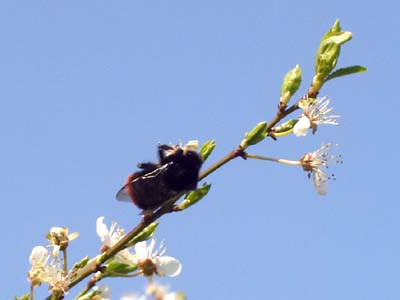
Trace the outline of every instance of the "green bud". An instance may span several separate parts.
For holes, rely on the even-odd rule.
[[[294,95],[299,88],[301,83],[301,76],[302,74],[301,69],[299,65],[297,65],[285,75],[282,85],[281,90],[280,101],[281,105],[286,106],[290,99],[292,95]]]
[[[324,77],[321,73],[315,75],[312,81],[312,85],[313,89],[315,95],[317,95],[325,81]]]
[[[155,231],[157,227],[159,224],[159,222],[155,222],[150,224],[146,227],[135,237],[132,240],[131,239],[127,245],[128,246],[138,243],[138,242],[145,241],[151,238],[155,233]]]
[[[337,63],[338,58],[340,54],[340,46],[334,43],[329,43],[325,49],[325,51],[320,54],[319,57],[318,65],[316,67],[316,74],[321,74],[324,78],[328,76],[331,71],[333,70]]]
[[[182,210],[186,209],[196,203],[200,200],[205,196],[206,196],[211,187],[211,184],[203,184],[201,187],[187,194],[186,198],[179,204],[176,206],[176,210]]]
[[[107,262],[105,270],[103,273],[103,277],[116,277],[121,275],[122,274],[127,274],[137,270],[137,264],[125,264],[118,261],[114,259],[112,259]]]
[[[267,123],[265,122],[260,122],[248,133],[245,134],[245,138],[242,141],[240,145],[243,149],[247,148],[249,145],[253,145],[258,143],[264,139],[265,139],[266,135]]]
[[[335,67],[340,54],[340,49],[343,44],[348,41],[352,38],[352,32],[344,32],[341,30],[339,21],[337,20],[330,30],[325,34],[320,43],[320,45],[316,55],[315,62],[315,74],[321,76],[325,79],[329,74]]]
[[[212,152],[214,149],[216,145],[215,141],[214,140],[210,140],[210,141],[205,142],[202,146],[199,152],[204,162]]]

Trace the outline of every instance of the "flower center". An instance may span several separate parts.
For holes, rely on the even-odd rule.
[[[139,261],[138,268],[142,271],[145,276],[151,276],[155,273],[157,272],[157,267],[153,260],[149,258],[146,258],[146,259]]]

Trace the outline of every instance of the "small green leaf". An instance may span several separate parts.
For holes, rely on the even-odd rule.
[[[129,242],[127,245],[128,246],[135,244],[142,241],[145,241],[151,238],[155,233],[155,231],[156,229],[159,224],[159,222],[155,222],[150,224],[146,227],[135,237],[131,240]]]
[[[212,152],[216,146],[216,144],[214,140],[208,140],[210,141],[206,141],[202,146],[199,152],[204,162]]]
[[[176,209],[179,210],[183,210],[191,206],[196,203],[200,200],[205,196],[206,196],[209,191],[211,187],[211,184],[203,184],[201,187],[187,194],[186,198],[179,204],[177,205]]]
[[[344,67],[346,68],[341,68],[335,71],[328,75],[325,81],[327,81],[334,78],[358,73],[362,73],[367,71],[367,68],[364,67],[359,65],[353,65],[355,66]]]
[[[321,40],[321,42],[328,38],[334,34],[340,32],[341,32],[341,28],[339,19],[337,19],[334,24],[325,34]]]
[[[76,270],[84,268],[87,264],[89,260],[89,257],[87,256],[85,257],[80,261],[74,264],[74,267],[73,265],[72,270]]]

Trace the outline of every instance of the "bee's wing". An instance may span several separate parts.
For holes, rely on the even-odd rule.
[[[152,178],[156,177],[163,173],[167,170],[168,166],[172,164],[172,162],[163,165],[155,170],[144,175],[138,177],[133,174],[129,177],[128,178],[127,183],[118,191],[116,195],[116,199],[119,201],[128,202],[132,202],[133,200],[130,195],[129,193],[128,186],[132,184],[134,182],[140,180],[148,180]]]
[[[132,202],[132,200],[128,192],[127,185],[129,184],[126,184],[118,191],[116,195],[116,199],[119,201],[128,202]]]

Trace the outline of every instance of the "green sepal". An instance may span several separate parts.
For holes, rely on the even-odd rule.
[[[276,136],[282,136],[290,134],[292,131],[294,126],[297,122],[297,120],[293,119],[291,119],[281,125],[274,128],[274,131],[273,131]]]
[[[159,222],[155,222],[150,224],[146,227],[135,237],[128,242],[130,243],[127,243],[127,247],[128,247],[139,242],[148,240],[149,239],[155,234],[155,231],[157,227],[159,224]]]
[[[16,297],[15,295],[14,300],[29,300],[30,298],[30,293],[28,293],[20,297]]]
[[[302,78],[301,77],[302,74],[301,69],[299,65],[297,65],[285,75],[281,88],[280,102],[282,105],[286,105],[290,99],[292,95],[296,93],[300,86]]]
[[[266,135],[267,124],[264,120],[263,122],[258,123],[251,131],[245,134],[245,139],[241,142],[240,146],[244,149],[248,147],[247,146],[256,144],[265,139]]]
[[[207,159],[212,152],[216,146],[216,144],[214,140],[208,140],[210,141],[206,141],[202,146],[199,152],[202,158],[203,162]]]
[[[117,277],[121,275],[122,274],[128,274],[136,270],[137,270],[137,264],[125,264],[118,261],[114,259],[112,259],[107,262],[105,270],[102,274],[102,277]]]
[[[205,196],[206,196],[209,191],[211,187],[211,184],[207,184],[205,182],[202,186],[194,191],[188,193],[183,201],[176,206],[176,210],[182,210],[186,209],[196,203],[200,200]]]
[[[326,77],[325,82],[331,79],[335,78],[349,75],[358,73],[362,73],[367,71],[367,68],[364,67],[359,65],[353,65],[355,66],[351,66],[338,69],[335,71],[331,73]]]

